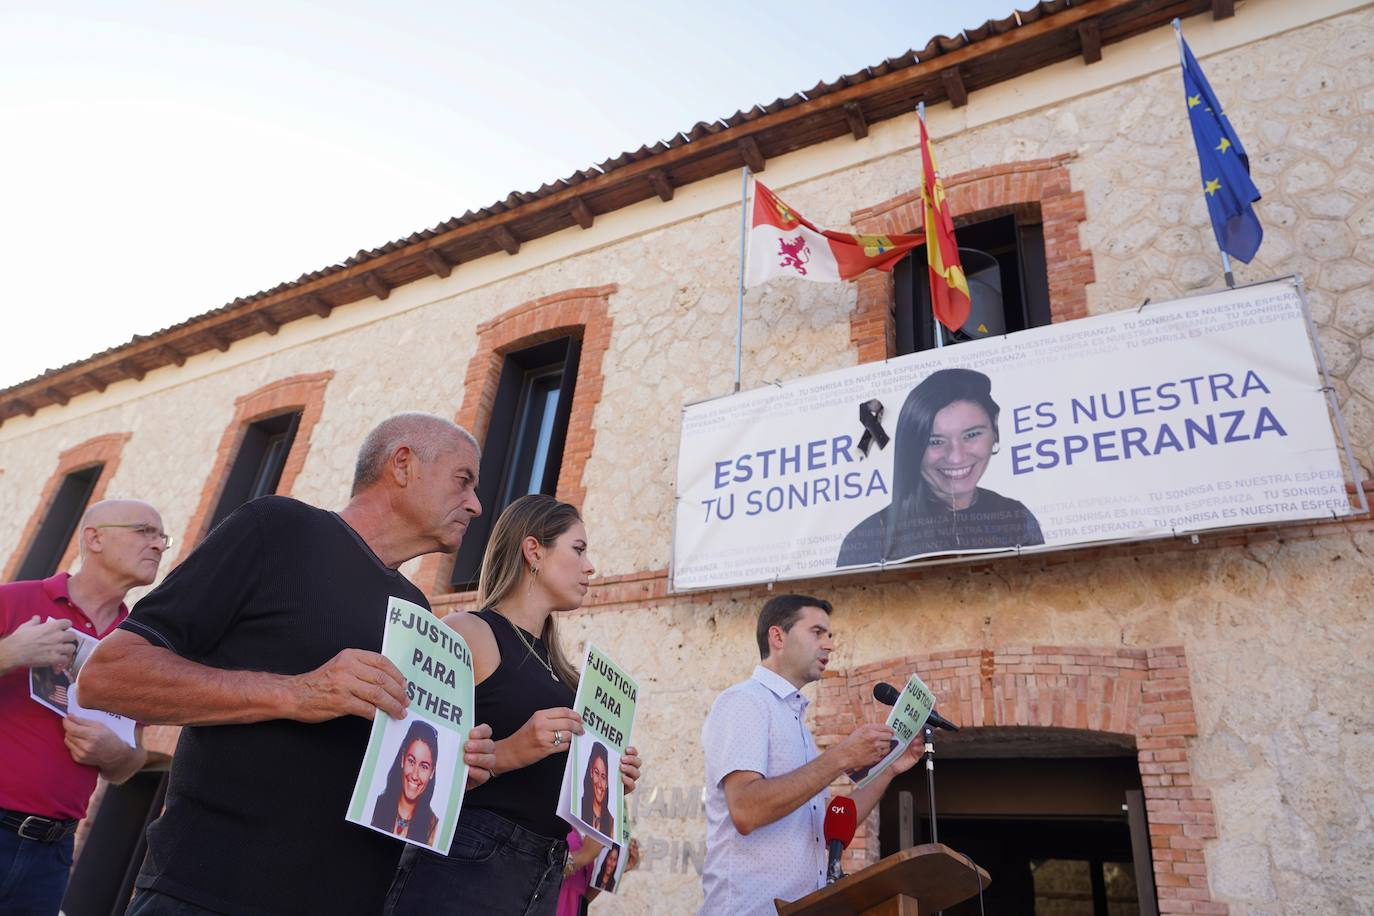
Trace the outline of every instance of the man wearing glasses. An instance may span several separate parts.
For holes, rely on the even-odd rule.
[[[0,585],[0,761],[0,904],[0,913],[57,914],[72,861],[73,834],[100,776],[115,784],[125,781],[142,767],[147,756],[141,747],[130,747],[105,725],[70,715],[63,717],[30,699],[30,668],[55,668],[62,672],[73,663],[77,647],[76,631],[98,639],[112,631],[129,614],[123,600],[130,589],[153,583],[169,541],[158,512],[144,501],[105,500],[87,508],[77,533],[81,562],[77,573],[62,572],[48,579]]]

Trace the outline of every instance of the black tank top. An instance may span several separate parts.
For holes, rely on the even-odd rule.
[[[542,641],[522,629],[519,636],[513,623],[495,611],[486,609],[474,613],[491,627],[501,657],[496,670],[475,688],[476,722],[490,724],[494,740],[503,740],[519,730],[536,710],[557,707],[572,707],[575,692],[560,680],[549,677],[547,649]],[[553,753],[527,767],[503,773],[467,793],[463,807],[488,810],[549,839],[564,839],[571,828],[556,812],[567,753]],[[532,657],[530,646],[539,659]]]

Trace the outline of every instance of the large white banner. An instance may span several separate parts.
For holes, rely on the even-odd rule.
[[[1297,291],[1291,280],[1275,282],[1045,327],[810,377],[690,406],[683,412],[673,564],[675,590],[798,578],[976,554],[1040,551],[1087,543],[1350,514],[1338,448]]]

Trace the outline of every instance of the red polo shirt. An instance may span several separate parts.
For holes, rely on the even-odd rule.
[[[24,667],[0,676],[0,789],[0,808],[60,819],[78,819],[84,817],[99,774],[96,767],[75,763],[65,745],[62,717],[29,698],[29,669]],[[46,580],[17,582],[0,586],[0,637],[7,637],[24,622],[36,615],[43,619],[58,618],[72,620],[73,628],[102,639],[129,614],[123,604],[115,621],[103,632],[97,632],[86,613],[72,603],[68,591],[69,574],[61,573]]]

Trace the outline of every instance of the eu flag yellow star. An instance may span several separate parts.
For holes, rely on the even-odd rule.
[[[1220,190],[1221,186],[1221,183],[1219,179],[1211,179],[1206,182],[1204,186],[1205,192],[1210,196],[1214,196],[1216,192]]]
[[[1188,107],[1191,108],[1201,104],[1201,94],[1196,95],[1192,95],[1187,98]]]
[[[1232,145],[1228,138],[1222,136],[1220,143],[1216,148],[1219,152],[1225,153]]]

